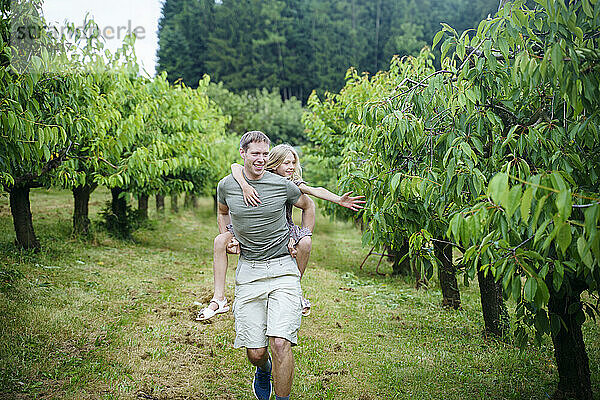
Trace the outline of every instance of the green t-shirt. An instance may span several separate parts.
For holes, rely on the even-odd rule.
[[[266,172],[259,180],[248,180],[249,184],[255,188],[261,201],[257,207],[245,205],[241,188],[232,176],[228,175],[219,182],[217,189],[217,199],[220,203],[228,206],[235,235],[241,246],[241,254],[246,260],[262,261],[271,259],[288,254],[289,229],[286,223],[286,204],[295,204],[301,195],[299,188],[291,181],[270,172]]]

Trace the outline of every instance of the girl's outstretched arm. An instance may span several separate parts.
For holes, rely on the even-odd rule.
[[[246,180],[243,175],[243,166],[236,163],[231,165],[232,176],[240,186],[242,190],[245,204],[253,206],[258,206],[261,202],[258,196],[258,194],[254,187],[251,186]]]
[[[350,196],[352,192],[345,193],[341,196],[335,194],[324,188],[320,187],[314,188],[309,186],[304,183],[302,183],[298,186],[302,193],[311,195],[324,200],[332,202],[339,205],[350,209],[354,211],[358,211],[364,207],[360,204],[363,204],[367,202],[363,200],[365,196]]]

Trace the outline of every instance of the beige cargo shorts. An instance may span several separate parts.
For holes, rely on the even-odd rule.
[[[258,348],[267,347],[269,337],[277,337],[286,339],[296,346],[298,332],[301,322],[301,297],[300,274],[295,260],[289,255],[265,261],[250,261],[240,257],[236,271],[235,299],[233,307],[236,335],[234,347]]]

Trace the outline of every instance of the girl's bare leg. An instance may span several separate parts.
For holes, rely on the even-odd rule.
[[[227,245],[234,236],[229,232],[225,232],[217,236],[214,241],[213,277],[214,279],[214,290],[213,299],[222,300],[225,298],[225,289],[226,275],[228,264],[227,252],[226,251]],[[218,306],[213,301],[207,306],[213,310],[216,310]]]
[[[304,236],[299,242],[297,246],[297,255],[296,257],[298,268],[302,277],[306,269],[310,255],[312,247],[312,240],[310,236]]]
[[[310,236],[302,237],[297,246],[297,256],[296,256],[298,268],[302,277],[306,269],[310,255],[311,250],[312,246],[312,240]],[[303,316],[308,316],[310,313],[310,302],[302,296],[302,312]]]

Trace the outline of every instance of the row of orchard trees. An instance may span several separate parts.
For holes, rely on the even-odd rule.
[[[224,134],[224,127],[229,120],[207,96],[208,77],[202,80],[196,90],[181,84],[170,85],[164,74],[151,79],[140,75],[133,49],[134,37],[128,37],[115,55],[105,52],[100,41],[92,36],[75,36],[75,45],[44,32],[26,48],[10,42],[11,24],[40,27],[46,25],[39,13],[40,1],[1,1],[0,42],[0,185],[8,195],[18,244],[25,248],[38,248],[39,244],[33,229],[29,200],[30,188],[53,186],[72,189],[74,197],[74,231],[86,233],[90,225],[87,210],[90,193],[99,185],[109,187],[112,193],[112,212],[120,224],[126,220],[126,192],[147,200],[149,195],[186,192],[208,193],[229,163],[225,159],[228,148],[234,148]],[[89,20],[83,32],[90,32],[95,24]]]
[[[430,274],[436,265],[445,302],[458,307],[460,301],[455,274],[462,271],[466,283],[478,276],[486,331],[503,335],[509,329],[504,299],[513,298],[516,303],[516,336],[522,344],[533,331],[538,340],[546,334],[552,337],[559,374],[558,396],[592,399],[589,364],[580,327],[587,317],[595,318],[600,280],[600,46],[600,0],[536,0],[534,8],[525,7],[523,0],[505,4],[495,17],[482,21],[476,29],[460,34],[447,25],[434,37],[434,46],[441,43],[442,69],[434,70],[430,51],[425,48],[417,58],[393,59],[389,70],[371,77],[348,71],[346,87],[320,101],[314,94],[309,100],[310,112],[304,116],[317,157],[340,163],[339,173],[344,190],[355,190],[371,199],[362,217],[369,227],[364,234],[364,242],[408,253],[412,265]],[[459,268],[453,264],[452,246],[460,250]]]

